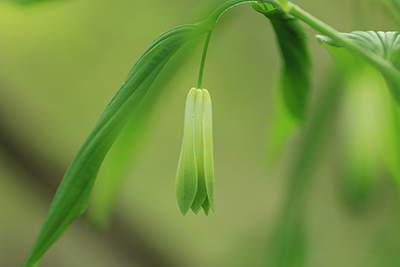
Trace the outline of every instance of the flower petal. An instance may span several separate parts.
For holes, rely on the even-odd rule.
[[[213,143],[212,110],[211,97],[207,90],[203,89],[203,124],[204,146],[204,171],[207,190],[207,199],[214,213],[216,213],[215,209],[215,205],[213,196],[214,180],[214,173],[213,150]],[[205,210],[207,215],[206,208]]]
[[[189,93],[186,101],[184,125],[184,134],[183,141],[176,180],[176,194],[179,207],[182,214],[185,215],[191,207],[196,196],[197,190],[197,170],[195,150],[195,137],[194,133],[195,125],[195,103],[196,89],[192,88]]]
[[[206,198],[207,194],[205,179],[204,168],[204,150],[203,127],[203,90],[197,88],[196,92],[195,109],[195,149],[197,170],[198,184],[196,197],[193,203],[191,209],[192,207],[193,212],[197,214],[200,210]]]

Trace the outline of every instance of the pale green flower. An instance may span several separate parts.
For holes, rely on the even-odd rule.
[[[184,216],[191,208],[196,215],[202,208],[207,216],[211,207],[215,214],[215,206],[213,196],[213,182],[214,178],[213,155],[212,118],[211,98],[207,90],[192,88],[189,92],[186,103],[184,125],[184,134],[181,152],[176,179],[176,194],[179,207]]]

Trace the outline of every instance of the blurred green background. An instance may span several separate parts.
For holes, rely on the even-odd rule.
[[[271,162],[265,151],[268,134],[274,118],[274,93],[281,65],[280,57],[272,27],[267,19],[253,10],[250,5],[242,5],[227,12],[216,26],[210,43],[203,83],[212,96],[214,113],[215,199],[218,214],[206,217],[203,213],[182,216],[176,202],[174,184],[182,137],[184,104],[188,90],[196,85],[201,49],[196,47],[190,56],[183,50],[167,66],[182,65],[168,82],[161,78],[156,85],[164,87],[149,117],[147,127],[115,202],[110,229],[102,233],[89,225],[83,217],[76,220],[67,232],[46,254],[39,267],[166,266],[218,267],[225,266],[301,266],[298,263],[281,265],[272,259],[282,240],[278,230],[289,221],[301,225],[302,241],[298,244],[305,252],[301,256],[302,266],[400,266],[398,193],[394,182],[386,171],[375,171],[373,188],[359,197],[357,187],[346,186],[346,175],[342,171],[347,152],[341,149],[341,133],[353,122],[347,123],[341,113],[345,102],[340,95],[324,121],[323,131],[314,133],[312,128],[294,137],[281,155]],[[56,189],[66,169],[108,103],[141,53],[161,33],[177,25],[198,21],[216,1],[173,0],[169,1],[96,0],[57,0],[22,6],[8,1],[0,1],[0,267],[21,266],[38,233]],[[398,30],[399,25],[383,1],[351,0],[299,0],[294,2],[340,31],[365,30]],[[309,37],[313,68],[313,84],[310,111],[318,115],[323,92],[330,88],[336,92],[343,92],[346,85],[330,54],[313,36],[318,33],[306,26]],[[299,177],[309,177],[297,183],[302,187],[302,193],[291,195],[291,185],[297,169]],[[285,204],[296,203],[295,218],[285,216]]]

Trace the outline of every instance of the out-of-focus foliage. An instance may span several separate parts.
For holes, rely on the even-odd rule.
[[[341,34],[358,45],[358,47],[363,49],[364,53],[370,55],[372,58],[383,59],[383,62],[376,63],[374,65],[382,74],[385,78],[389,88],[394,98],[400,103],[400,73],[399,64],[400,42],[399,33],[394,31],[390,32],[384,32],[380,31],[376,32],[371,31],[365,32],[359,31],[355,31],[349,34],[345,33]],[[340,47],[342,46],[328,37],[322,36],[318,36],[319,40],[336,47]],[[374,60],[373,63],[378,62]]]
[[[356,171],[349,174],[350,177],[358,180],[359,185],[355,186],[355,190],[361,190],[360,197],[375,188],[376,185],[370,181],[375,179],[379,172],[379,153],[388,169],[398,183],[399,180],[398,163],[400,159],[398,152],[399,145],[397,140],[399,123],[398,118],[398,106],[382,88],[386,88],[379,75],[371,69],[370,65],[354,56],[349,53],[338,51],[338,48],[330,48],[335,57],[340,63],[350,85],[353,114],[359,113],[358,118],[351,122],[346,128],[350,135],[354,135],[346,146],[349,151],[344,155],[351,155],[348,161],[351,169]],[[344,34],[359,43],[364,45],[370,51],[378,55],[392,63],[394,67],[398,68],[398,64],[400,50],[399,43],[398,32],[354,32],[353,34]],[[385,77],[393,96],[399,90],[386,76]],[[356,128],[351,130],[352,125]],[[351,116],[347,115],[347,119]],[[328,42],[331,45],[336,45]]]
[[[277,161],[273,160],[278,158],[284,145],[304,121],[307,117],[308,105],[310,96],[311,66],[310,58],[308,49],[307,38],[305,31],[298,20],[290,16],[285,13],[275,5],[263,3],[252,3],[254,9],[267,17],[270,21],[273,27],[280,50],[283,63],[282,71],[275,97],[275,117],[269,135],[266,147],[266,157],[271,168]]]
[[[307,41],[307,37],[303,28],[298,20],[288,15],[278,8],[267,4],[253,4],[254,9],[263,14],[270,20],[275,32],[279,45],[283,61],[283,68],[281,80],[281,85],[282,95],[285,102],[292,115],[300,121],[306,120],[310,91],[311,67]]]
[[[39,266],[195,266],[278,266],[283,263],[311,266],[398,266],[400,261],[398,197],[388,173],[376,171],[374,191],[361,213],[348,208],[354,199],[344,203],[342,195],[351,189],[342,187],[342,167],[358,155],[340,151],[341,148],[352,149],[347,143],[339,143],[344,133],[360,142],[365,138],[357,138],[358,128],[345,113],[357,109],[356,118],[360,117],[359,106],[370,112],[383,105],[376,103],[354,101],[352,88],[363,88],[362,76],[370,76],[368,85],[382,86],[382,78],[379,73],[355,68],[353,82],[342,82],[329,55],[311,36],[318,34],[307,27],[313,63],[313,89],[309,109],[310,119],[276,160],[276,172],[264,171],[262,158],[265,138],[270,129],[274,100],[273,89],[281,64],[273,30],[249,5],[243,5],[227,13],[215,27],[206,64],[204,84],[213,97],[215,160],[215,195],[219,215],[182,217],[176,204],[174,182],[182,137],[184,105],[187,89],[196,85],[200,53],[173,59],[169,64],[184,64],[166,85],[150,115],[145,136],[139,144],[143,149],[126,171],[126,180],[117,195],[110,234],[103,236],[92,230],[81,220],[76,221],[59,242],[50,249]],[[192,21],[196,10],[204,10],[206,1],[104,1],[82,0],[78,1],[47,1],[24,8],[4,1],[0,3],[0,165],[1,208],[0,223],[0,266],[21,266],[38,232],[63,173],[135,61],[153,39],[163,32],[177,25]],[[375,10],[366,24],[360,21],[359,5],[369,6],[369,1],[332,1],[301,0],[293,1],[342,32],[371,30],[370,25],[376,22],[375,32],[399,30],[388,10]],[[28,158],[37,168],[46,170],[51,166],[60,170],[61,174],[36,175],[25,166],[23,158]],[[386,146],[396,147],[394,129],[389,129]],[[361,127],[378,129],[365,120]],[[23,151],[18,157],[14,152],[19,149]],[[387,92],[382,103],[391,97]],[[395,111],[397,106],[385,105]],[[177,55],[185,55],[185,51],[179,51]],[[364,165],[357,170],[369,169]]]
[[[343,194],[349,202],[349,206],[362,210],[364,204],[368,203],[374,196],[380,185],[377,181],[382,173],[382,165],[380,160],[379,141],[381,128],[379,123],[382,119],[377,112],[383,108],[380,101],[379,102],[382,91],[375,88],[386,88],[378,72],[368,69],[361,63],[348,74],[348,89],[343,94],[340,114],[340,120],[341,128],[338,140],[340,144],[339,150],[343,157],[340,161],[341,180],[338,182],[342,184]]]

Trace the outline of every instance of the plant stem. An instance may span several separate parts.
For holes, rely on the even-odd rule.
[[[391,69],[391,65],[387,61],[375,54],[369,52],[361,46],[342,35],[332,27],[326,24],[322,21],[316,18],[295,4],[289,3],[288,7],[285,11],[290,14],[306,23],[323,34],[328,36],[352,52],[357,54],[372,64],[380,70],[386,70]]]
[[[285,10],[289,8],[290,8],[290,4],[289,4],[288,0],[278,0],[279,3],[283,10]]]
[[[210,29],[212,29],[216,23],[222,15],[224,13],[231,8],[241,4],[256,2],[258,1],[255,0],[229,0],[220,6],[204,21],[200,23],[201,25]],[[260,0],[259,2],[264,2],[268,0],[266,0]]]
[[[208,48],[211,35],[212,31],[213,30],[210,30],[206,37],[204,46],[201,60],[199,73],[198,80],[197,88],[202,90],[203,71],[204,72],[205,61]]]
[[[202,83],[205,61],[208,47],[212,31],[216,22],[217,22],[224,12],[225,12],[229,9],[235,6],[246,3],[257,2],[256,0],[231,0],[224,3],[220,6],[204,21],[198,24],[202,26],[210,29],[209,33],[207,35],[204,46],[201,61],[198,80],[197,88],[202,89]],[[269,0],[261,0],[258,2],[264,2]]]
[[[217,22],[222,15],[224,13],[229,9],[235,6],[246,3],[259,2],[267,2],[271,1],[275,2],[277,0],[229,0],[220,6],[204,21],[198,24],[202,26],[210,29],[210,31],[207,35],[205,42],[201,61],[198,80],[197,88],[202,89],[202,83],[205,61],[205,60],[210,39],[212,31],[216,22]],[[287,0],[283,1],[287,3]]]

